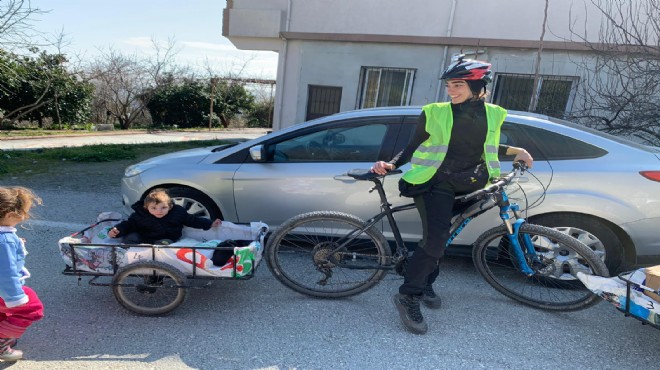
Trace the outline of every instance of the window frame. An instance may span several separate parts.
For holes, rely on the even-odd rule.
[[[388,105],[379,105],[378,97],[381,90],[381,86],[384,71],[394,71],[405,72],[405,82],[401,92],[401,96],[398,106],[407,106],[411,105],[412,97],[412,92],[417,69],[413,68],[391,67],[361,66],[356,105],[356,109],[363,109],[368,108],[383,107]],[[375,100],[373,106],[365,107],[369,90],[367,87],[370,81],[369,76],[371,72],[376,72],[379,74],[375,94],[374,92]]]
[[[542,92],[544,81],[569,81],[571,84],[563,111],[563,115],[569,114],[572,110],[573,104],[576,96],[580,78],[579,76],[555,75],[539,75],[539,83],[536,91],[533,91],[536,97],[535,104],[532,108],[531,112],[537,112],[538,104]],[[501,86],[506,84],[503,80],[508,77],[529,79],[533,82],[534,78],[534,74],[512,73],[499,72],[495,74],[495,78],[493,86],[493,93],[492,102],[505,108],[523,111],[529,111],[527,106],[522,109],[509,108],[502,104],[502,95]]]
[[[343,86],[338,86],[308,84],[307,101],[305,115],[305,121],[308,121],[337,113],[341,111],[341,102],[343,91]],[[318,100],[311,99],[314,97],[318,97],[325,94],[337,99],[332,101],[328,100],[324,101],[317,99]],[[321,108],[325,108],[325,112],[321,112],[313,109],[317,109]]]

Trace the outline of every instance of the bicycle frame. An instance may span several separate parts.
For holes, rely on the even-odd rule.
[[[454,212],[450,229],[450,236],[446,244],[447,248],[460,233],[470,221],[494,207],[500,207],[499,216],[508,230],[507,237],[512,246],[515,259],[522,273],[528,276],[533,276],[534,272],[528,263],[526,257],[530,257],[530,260],[535,261],[539,259],[530,236],[523,234],[524,252],[519,240],[519,231],[522,224],[526,222],[525,218],[521,217],[519,205],[515,203],[511,203],[501,183],[495,192],[486,193],[485,197]],[[396,244],[396,251],[394,255],[396,259],[407,257],[408,252],[394,217],[394,213],[414,209],[416,204],[412,203],[394,207],[388,202],[382,183],[379,177],[368,178],[375,184],[369,191],[370,193],[376,190],[381,200],[381,212],[366,221],[364,226],[360,229],[355,230],[344,237],[339,245],[330,254],[337,253],[345,247],[356,238],[384,218],[388,219]],[[347,265],[339,263],[341,267],[356,269],[374,269],[373,265],[368,267],[363,266]],[[394,264],[377,267],[383,269],[392,269]],[[456,199],[469,199],[468,196],[457,196]],[[509,174],[507,184],[513,176],[514,172]],[[509,215],[513,213],[513,218]]]

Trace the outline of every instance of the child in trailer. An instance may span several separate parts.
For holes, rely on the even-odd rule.
[[[213,221],[207,218],[195,216],[188,213],[184,207],[174,204],[166,190],[161,188],[152,190],[143,201],[139,201],[132,205],[133,212],[128,219],[115,225],[107,234],[112,238],[123,237],[123,244],[171,244],[181,238],[183,227],[187,226],[193,228],[206,230],[221,226],[221,220],[217,219]]]
[[[43,304],[33,290],[23,285],[30,274],[24,266],[26,251],[24,244],[24,240],[16,235],[16,225],[29,218],[29,211],[34,204],[41,204],[41,199],[30,190],[22,187],[0,187],[0,361],[16,361],[23,358],[23,352],[13,348],[17,341],[31,324],[43,318]]]

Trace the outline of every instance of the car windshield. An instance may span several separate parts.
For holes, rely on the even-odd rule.
[[[552,117],[548,117],[547,119],[552,122],[576,129],[588,132],[592,134],[614,141],[618,143],[630,146],[647,152],[654,153],[660,153],[660,148],[641,144],[627,139],[625,138],[613,135],[594,129],[578,124],[564,120]]]

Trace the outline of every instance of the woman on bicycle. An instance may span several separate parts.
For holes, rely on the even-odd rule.
[[[472,192],[486,186],[489,179],[501,175],[498,154],[515,155],[514,161],[522,160],[531,168],[533,160],[529,153],[521,148],[499,145],[500,130],[507,111],[496,105],[485,103],[486,86],[492,80],[491,64],[482,61],[467,59],[462,54],[454,58],[442,76],[451,102],[434,103],[424,106],[413,136],[405,149],[388,162],[377,161],[370,171],[382,175],[411,161],[412,168],[403,175],[399,185],[402,195],[413,197],[422,221],[423,237],[407,264],[403,282],[393,300],[405,327],[414,333],[423,334],[429,329],[420,311],[420,301],[430,308],[440,308],[441,301],[434,291],[432,285],[439,273],[439,262],[443,256],[449,236],[449,230],[455,196]]]

